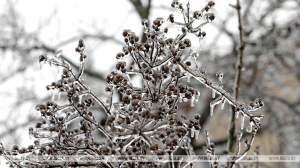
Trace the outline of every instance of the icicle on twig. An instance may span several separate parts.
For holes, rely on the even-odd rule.
[[[199,49],[201,52],[203,45],[203,39],[201,38],[199,38]]]
[[[198,102],[200,95],[201,94],[200,91],[196,91],[195,100],[195,102]]]
[[[195,103],[195,96],[192,96],[191,101],[191,107],[194,107],[195,105],[194,101]]]
[[[183,96],[180,92],[179,97],[179,101],[181,104],[183,97]]]
[[[215,94],[216,92],[213,88],[212,90],[212,98],[215,98]]]
[[[78,102],[81,103],[83,95],[78,95]]]
[[[194,126],[191,130],[191,136],[193,139],[195,132]]]
[[[55,90],[53,89],[51,89],[51,100],[54,101],[55,95]]]
[[[43,62],[39,62],[39,66],[41,70],[44,63]]]
[[[195,66],[196,70],[196,72],[199,68],[197,61],[197,58],[200,56],[196,53],[193,53],[192,56],[194,60],[195,64],[196,68]]]
[[[235,113],[235,117],[238,118],[239,116],[239,112],[237,110]]]
[[[245,118],[244,114],[242,114],[241,127],[242,131],[244,127],[244,122]]]
[[[61,92],[59,90],[58,96],[58,100],[59,100],[61,96]]]
[[[224,108],[226,102],[226,99],[224,98],[223,97],[221,105],[221,109],[225,109]]]
[[[198,130],[196,130],[195,135],[195,136],[196,141],[199,137],[200,131]]]
[[[222,101],[222,97],[223,97],[221,94],[218,98],[210,102],[210,115],[213,116],[213,112],[214,106],[218,104]]]
[[[254,124],[251,120],[250,124],[246,129],[247,132],[250,133],[252,132],[253,126]]]
[[[206,141],[207,146],[211,145],[210,144],[209,132],[206,130],[205,129]]]

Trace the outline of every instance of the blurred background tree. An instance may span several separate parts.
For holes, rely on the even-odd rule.
[[[121,1],[117,0],[84,2],[80,1],[14,1],[8,0],[0,2],[1,9],[0,16],[0,107],[2,115],[0,121],[0,140],[10,149],[14,143],[24,147],[31,143],[27,128],[40,119],[34,109],[35,105],[51,99],[51,95],[44,88],[58,77],[57,73],[45,66],[41,71],[37,59],[40,54],[45,53],[51,55],[62,49],[65,57],[73,66],[78,68],[79,61],[74,49],[77,44],[78,39],[84,39],[86,43],[88,56],[84,78],[97,94],[104,98],[108,95],[104,91],[105,83],[104,78],[114,67],[116,53],[121,51],[124,44],[121,34],[124,29],[131,29],[145,39],[142,33],[141,19],[149,19],[150,23],[157,17],[167,18],[170,13],[175,13],[175,19],[182,19],[170,6],[171,1],[145,0],[133,0]],[[239,99],[246,103],[259,97],[264,100],[265,106],[261,112],[265,115],[262,126],[254,143],[260,146],[261,154],[273,155],[278,154],[299,154],[300,142],[299,124],[300,118],[300,35],[300,2],[296,0],[241,0],[241,8],[245,46]],[[199,65],[206,70],[208,75],[213,76],[220,70],[224,75],[224,88],[232,93],[235,75],[235,68],[239,35],[236,10],[230,6],[235,4],[236,0],[215,0],[216,5],[212,10],[216,17],[213,23],[203,29],[207,32],[202,49],[196,48],[200,56]],[[209,116],[209,103],[212,99],[211,92],[202,86],[198,86],[201,93],[200,101],[193,107],[181,102],[181,111],[189,111],[188,116],[198,113],[202,115],[201,120],[202,130],[209,130],[212,141],[216,144],[217,153],[222,154],[226,149],[231,108],[227,105],[222,111],[217,108],[214,117]],[[205,143],[205,137],[204,132],[199,139],[193,143],[197,154],[203,154],[202,147]],[[191,9],[196,10],[208,2],[207,0],[197,1],[191,0]],[[262,163],[260,167],[285,167],[291,165],[287,163],[275,164],[271,163]],[[196,39],[191,38],[193,43],[199,43]],[[237,132],[240,123],[236,120]],[[93,109],[101,112],[101,107]],[[199,84],[191,81],[190,85]],[[98,117],[105,118],[105,114]],[[188,0],[182,0],[183,4]]]

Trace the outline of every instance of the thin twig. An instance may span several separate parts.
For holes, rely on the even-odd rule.
[[[243,64],[242,60],[243,60],[244,43],[243,38],[243,29],[242,25],[241,8],[239,0],[237,0],[237,4],[233,7],[237,10],[238,15],[238,19],[239,27],[238,25],[239,33],[239,43],[237,60],[236,65],[236,74],[235,79],[233,91],[234,89],[234,91],[233,95],[236,100],[238,100],[238,93],[240,85],[241,75],[241,71]],[[233,150],[233,146],[235,127],[235,108],[236,107],[232,106],[231,111],[231,119],[229,127],[229,135],[228,139],[227,148],[228,152],[232,151]]]

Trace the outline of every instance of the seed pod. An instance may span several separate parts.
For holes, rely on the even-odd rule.
[[[174,15],[172,14],[170,14],[168,20],[172,23],[174,23],[175,19],[174,21]]]
[[[191,66],[191,62],[190,61],[186,61],[185,63],[187,66]]]
[[[124,53],[120,52],[116,55],[116,59],[120,59],[124,57]]]
[[[123,36],[126,37],[129,35],[129,31],[130,30],[126,29],[124,30],[123,31]]]
[[[36,127],[35,125],[36,128],[41,128],[42,123],[38,123],[40,122],[36,123]]]
[[[153,22],[154,25],[157,26],[161,26],[161,21],[159,19],[155,19]]]
[[[206,7],[205,5],[205,9],[204,7],[205,11],[209,11],[210,7],[207,5]]]
[[[146,19],[142,19],[141,23],[142,23],[143,26],[147,26],[148,28],[149,23],[148,25],[148,20]]]
[[[186,27],[182,27],[182,33],[186,33],[187,32],[187,28]]]
[[[197,120],[199,120],[200,119],[200,115],[198,114],[197,114],[193,117]]]
[[[40,55],[39,58],[39,63],[43,62],[44,61],[48,60],[48,59],[47,55],[43,54],[45,55]]]
[[[12,149],[13,150],[17,151],[18,149],[19,151],[19,147],[16,145],[14,145]]]
[[[168,32],[168,28],[167,26],[164,30],[164,33],[167,33]]]
[[[210,7],[215,5],[215,2],[213,1],[209,1],[208,4]]]
[[[81,39],[80,38],[78,45],[78,47],[84,47],[85,45],[84,46],[84,41]]]
[[[29,145],[28,148],[28,150],[30,150],[34,149],[34,146],[33,145]]]

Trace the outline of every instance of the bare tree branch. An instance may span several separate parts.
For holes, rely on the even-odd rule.
[[[102,77],[104,76],[100,74],[91,70],[86,69],[85,72],[87,74],[92,77],[94,77],[99,79],[103,81],[105,81],[104,77]],[[43,49],[47,51],[47,52],[51,52],[53,53],[57,52],[56,49],[50,47],[43,44],[40,46],[36,46],[32,48],[37,49]],[[79,66],[77,65],[72,61],[66,57],[67,56],[62,55],[62,58],[66,60],[68,62],[77,70],[79,70]]]
[[[238,96],[241,77],[241,70],[243,66],[243,53],[244,49],[243,30],[242,23],[241,8],[239,0],[237,0],[237,3],[235,7],[237,11],[238,15],[238,19],[239,27],[238,25],[239,33],[239,44],[237,60],[236,67],[236,74],[235,79],[233,91],[234,89],[234,91],[233,95],[236,100],[238,100]],[[227,145],[228,151],[232,151],[233,149],[234,136],[235,128],[235,107],[232,106],[231,115],[231,119],[229,128],[228,147]]]

